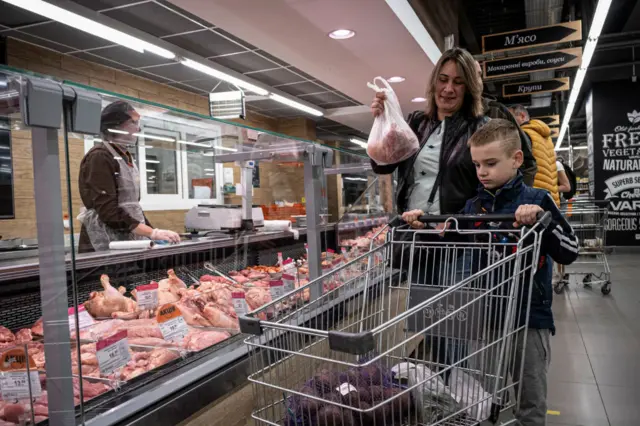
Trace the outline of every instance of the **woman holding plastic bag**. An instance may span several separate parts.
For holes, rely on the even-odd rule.
[[[454,48],[444,52],[435,66],[429,79],[426,110],[411,113],[406,123],[400,120],[402,116],[394,93],[387,88],[377,92],[371,107],[375,119],[368,145],[368,152],[371,158],[374,172],[378,174],[389,174],[398,169],[398,182],[396,195],[397,209],[413,227],[420,228],[425,225],[416,221],[419,211],[432,214],[457,214],[464,206],[466,200],[474,196],[479,183],[467,144],[468,139],[486,120],[482,115],[482,82],[477,78],[475,60],[466,50]],[[405,126],[413,131],[414,139],[404,133]]]
[[[461,211],[467,200],[475,196],[479,183],[467,143],[474,132],[489,119],[483,118],[482,91],[482,81],[477,77],[475,60],[466,50],[454,48],[444,52],[434,68],[428,82],[426,110],[411,113],[406,123],[399,122],[397,99],[388,88],[377,92],[371,107],[375,119],[368,145],[368,152],[371,158],[374,172],[378,174],[389,174],[398,169],[398,180],[396,196],[397,210],[412,227],[420,229],[425,225],[417,220],[421,214],[454,214]],[[453,285],[471,272],[463,271],[455,277],[440,277],[440,260],[438,251],[431,251],[425,256],[419,256],[412,269],[412,283],[443,286]],[[446,342],[441,339],[426,338],[426,350],[430,350],[439,363],[448,364],[459,358],[467,349],[456,342]],[[415,142],[406,136],[402,137],[388,136],[384,130],[403,129],[403,125],[409,127],[416,136]],[[446,233],[441,237],[436,234],[420,235],[421,240],[443,239],[447,241],[454,241],[461,237],[454,233]],[[394,259],[404,259],[403,269],[408,270],[409,253],[394,253]],[[402,146],[384,146],[391,143],[402,144]],[[391,127],[390,120],[394,120],[395,127]]]

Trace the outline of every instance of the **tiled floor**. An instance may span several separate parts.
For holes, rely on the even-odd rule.
[[[552,359],[549,377],[548,424],[554,426],[640,426],[640,339],[640,253],[613,254],[608,257],[611,269],[612,293],[603,297],[598,286],[584,288],[581,284],[582,276],[573,276],[571,286],[561,295],[555,295],[553,307],[558,332],[552,339]],[[574,266],[570,271],[585,270]]]

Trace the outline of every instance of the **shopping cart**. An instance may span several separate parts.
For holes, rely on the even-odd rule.
[[[504,424],[516,423],[508,414],[517,404],[527,326],[532,277],[538,263],[542,228],[550,215],[546,214],[533,228],[518,230],[463,230],[459,226],[460,221],[513,222],[513,215],[446,218],[431,216],[420,218],[432,222],[448,221],[451,238],[441,238],[441,231],[435,229],[416,231],[401,227],[392,229],[384,243],[341,267],[241,318],[241,330],[251,335],[245,341],[248,346],[255,407],[252,416],[259,425],[476,425],[487,419]],[[286,307],[305,291],[323,295],[294,311]],[[323,294],[325,280],[336,280],[336,275],[345,280],[341,286]],[[437,354],[447,352],[444,358]]]
[[[582,277],[582,283],[586,288],[599,284],[603,295],[608,295],[611,291],[610,269],[606,254],[606,224],[608,216],[608,200],[601,201],[585,198],[571,200],[563,210],[566,217],[578,239],[579,249],[579,258],[572,264],[570,272],[565,272],[560,281],[554,285],[554,290],[557,294],[561,294],[569,283],[572,275]]]

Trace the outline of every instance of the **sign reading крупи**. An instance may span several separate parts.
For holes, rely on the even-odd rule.
[[[484,77],[488,79],[523,74],[527,74],[532,72],[574,67],[578,67],[581,63],[582,55],[582,48],[572,48],[561,50],[507,58],[490,61],[486,61],[483,65]]]
[[[568,22],[543,27],[531,28],[502,33],[486,35],[482,37],[482,43],[483,53],[512,50],[559,43],[582,40],[582,33],[581,20]]]
[[[568,91],[570,87],[569,78],[567,77],[561,77],[548,80],[532,81],[520,83],[508,84],[504,84],[502,87],[503,97],[509,97],[545,93],[561,91]]]
[[[606,222],[607,238],[607,245],[640,245],[640,85],[629,81],[612,82],[594,83],[591,95],[590,107],[586,108],[588,117],[593,126],[592,137],[588,137],[589,149],[589,160],[593,167],[590,171],[594,185],[594,195],[597,200],[609,199],[609,215]]]

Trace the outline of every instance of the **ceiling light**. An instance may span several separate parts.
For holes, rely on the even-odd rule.
[[[215,169],[209,169],[205,168],[204,171],[207,172],[215,172]]]
[[[187,145],[201,147],[206,148],[210,148],[213,146],[209,143],[210,144],[204,143],[192,142],[180,140],[176,141],[180,144],[184,144]]]
[[[147,173],[155,173],[155,170],[151,169],[147,169],[147,171],[146,169]]]
[[[368,182],[368,179],[363,178],[351,177],[345,177],[342,179],[349,181],[359,181]]]
[[[214,176],[214,174],[212,173],[207,173],[204,175],[209,176]]]
[[[234,77],[198,62],[188,59],[183,59],[180,63],[188,67],[213,77],[236,85],[244,89],[262,96],[269,95],[268,91],[259,87]]]
[[[144,161],[147,163],[155,164],[159,164],[161,162],[157,160],[152,160],[148,159]]]
[[[363,148],[367,148],[367,142],[361,140],[356,138],[351,138],[350,141],[351,142],[357,145],[358,145]]]
[[[139,137],[143,139],[147,139],[154,140],[170,142],[175,142],[177,141],[173,138],[164,137],[152,135],[141,133],[134,133],[133,136]]]
[[[562,124],[557,141],[555,146],[556,150],[560,148],[565,135],[569,128],[569,123],[579,95],[588,68],[597,46],[598,40],[610,8],[612,0],[599,0],[595,12],[590,28],[589,34],[583,51],[582,62],[580,67],[573,82],[568,104],[564,114]]]
[[[386,80],[390,83],[399,83],[405,81],[405,78],[400,76],[394,76],[389,78]]]
[[[239,149],[219,146],[215,146],[211,148],[214,149],[222,150],[226,151],[237,152],[238,150]],[[211,156],[211,157],[215,155],[213,151],[209,151],[202,154],[204,156]]]
[[[438,47],[418,17],[408,0],[385,0],[387,4],[392,10],[408,31],[427,55],[434,65],[442,55]]]
[[[347,29],[338,29],[329,33],[329,37],[333,38],[334,39],[342,40],[351,38],[355,36],[355,32],[351,30]]]
[[[96,138],[95,139],[94,137],[93,142],[102,142],[102,139]]]
[[[147,51],[168,59],[175,59],[175,54],[167,50],[95,21],[41,0],[2,0],[5,2],[26,10],[85,32],[139,52],[140,53]]]
[[[418,103],[422,102],[426,102],[427,99],[423,97],[416,97],[411,100],[411,102]]]
[[[315,116],[321,116],[325,115],[321,111],[298,102],[289,99],[279,95],[275,94],[270,94],[270,98],[276,101],[286,105],[300,110],[306,112]]]
[[[224,115],[212,117],[212,118],[221,120],[225,120],[240,119],[239,114],[234,114],[236,115]]]
[[[121,130],[115,129],[107,129],[109,133],[123,134],[128,135],[129,133],[129,132]]]

